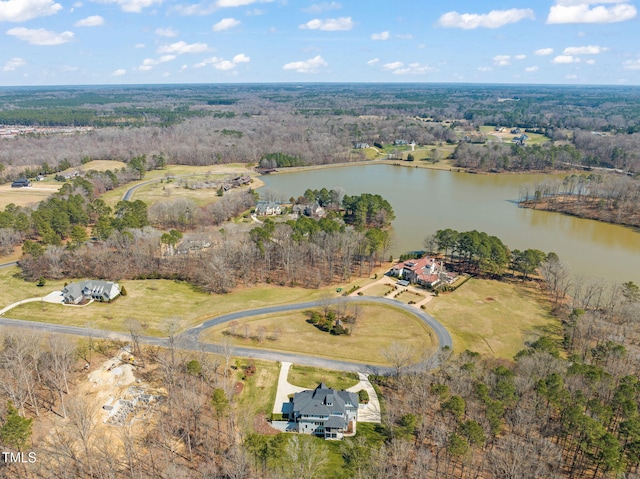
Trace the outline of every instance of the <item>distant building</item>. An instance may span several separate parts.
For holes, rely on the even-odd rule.
[[[371,146],[367,143],[355,143],[354,149],[365,149],[370,147]]]
[[[31,183],[28,179],[24,178],[20,178],[22,179],[15,180],[11,185],[11,187],[15,188],[26,187],[31,187]]]
[[[269,216],[278,215],[282,214],[282,207],[277,203],[273,202],[259,201],[256,206],[255,213],[260,216]]]

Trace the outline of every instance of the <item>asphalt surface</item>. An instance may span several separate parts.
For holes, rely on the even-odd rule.
[[[227,322],[267,314],[271,314],[320,307],[324,305],[326,300],[268,307],[232,313],[212,318],[174,338],[174,344],[178,349],[209,352],[219,354],[293,363],[315,367],[356,372],[366,372],[372,374],[390,374],[395,371],[390,368],[367,364],[367,358],[362,358],[362,362],[354,362],[335,360],[293,353],[281,352],[249,347],[230,347],[218,344],[204,343],[199,342],[199,335],[207,329]],[[76,335],[86,337],[128,340],[129,334],[88,328],[22,320],[0,317],[0,326],[24,328],[45,332]],[[415,315],[432,329],[437,337],[440,349],[447,348],[452,349],[452,339],[445,327],[431,316],[423,311],[416,308],[387,298],[357,297],[345,297],[329,300],[333,304],[340,302],[353,303],[376,303],[394,306]],[[164,347],[170,346],[169,339],[147,336],[140,336],[140,343]],[[420,365],[426,364],[433,366],[433,357]]]

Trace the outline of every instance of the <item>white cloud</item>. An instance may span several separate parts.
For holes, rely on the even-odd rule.
[[[589,59],[584,62],[589,65],[594,65],[596,64],[596,60],[594,59]]]
[[[174,29],[170,27],[166,28],[156,28],[155,33],[159,36],[170,38],[175,38],[178,34],[178,32]]]
[[[474,29],[481,27],[488,28],[498,28],[509,24],[516,23],[525,19],[535,20],[535,16],[532,9],[510,9],[508,10],[495,10],[491,11],[487,14],[461,14],[454,11],[446,13],[439,18],[438,23],[441,27],[451,28]]]
[[[388,31],[384,31],[380,33],[375,33],[371,35],[371,39],[374,40],[388,40],[390,37],[390,32]]]
[[[507,66],[511,64],[511,56],[509,55],[497,55],[493,57],[493,59],[494,65],[499,66]]]
[[[151,70],[154,66],[174,60],[176,57],[176,55],[164,55],[159,58],[155,59],[149,58],[144,59],[142,65],[138,67],[139,70],[146,71]]]
[[[628,60],[624,62],[623,66],[625,70],[640,70],[640,59],[635,59],[637,60]]]
[[[163,0],[93,0],[98,3],[109,4],[114,4],[120,6],[121,10],[125,12],[139,13],[145,8],[150,7],[156,4],[161,4]]]
[[[77,21],[74,25],[78,27],[89,27],[100,26],[104,24],[104,18],[98,15],[93,15],[81,20]]]
[[[9,0],[5,1],[0,1],[0,21],[17,22],[21,22],[44,16],[48,16],[56,13],[63,8],[59,3],[55,3],[51,0]]]
[[[557,64],[564,64],[579,63],[580,59],[571,55],[557,55],[552,61],[552,63]]]
[[[637,11],[633,5],[616,0],[607,0],[595,1],[591,0],[575,1],[559,0],[556,5],[551,6],[546,23],[549,24],[567,24],[590,23],[610,23],[626,21],[636,17]],[[598,5],[591,8],[591,4],[603,4],[605,3],[616,3],[616,5],[610,6]]]
[[[420,75],[435,71],[437,71],[437,69],[428,65],[423,65],[419,63],[415,62],[416,63],[410,63],[407,67],[394,70],[392,73],[396,75]]]
[[[239,20],[232,18],[224,18],[212,26],[212,30],[216,32],[227,30],[237,26],[241,23]]]
[[[198,43],[188,44],[184,41],[180,41],[167,45],[160,46],[157,50],[157,53],[165,53],[181,55],[181,54],[194,53],[200,53],[208,50],[209,46],[205,43]]]
[[[526,55],[523,54],[519,54],[512,57],[516,60],[522,60],[526,59]]]
[[[67,43],[73,40],[74,34],[69,31],[58,33],[42,29],[29,29],[22,27],[18,27],[8,30],[6,33],[14,36],[33,45],[48,46],[58,45]]]
[[[534,54],[537,55],[541,56],[545,56],[553,54],[554,50],[553,48],[542,48],[534,51]]]
[[[417,62],[412,62],[405,66],[403,62],[398,61],[394,62],[388,63],[382,66],[383,69],[390,71],[395,75],[420,75],[437,70],[435,68],[425,64],[421,64]]]
[[[307,60],[287,63],[283,67],[284,70],[293,70],[299,73],[316,73],[323,67],[327,67],[328,63],[319,55],[315,57]]]
[[[235,7],[244,6],[250,5],[256,3],[269,3],[273,0],[218,0],[215,5],[221,8]]]
[[[609,49],[604,47],[589,45],[590,46],[572,47],[568,47],[564,49],[563,54],[566,55],[596,55],[608,51]]]
[[[535,72],[539,70],[539,67],[535,66],[525,67],[525,72],[526,72],[530,73]]]
[[[232,60],[234,64],[242,63],[246,63],[250,62],[250,57],[246,56],[246,55],[242,53],[234,56],[233,60]]]
[[[244,54],[241,53],[234,56],[232,60],[225,60],[224,58],[216,57],[210,57],[194,65],[197,68],[201,68],[210,65],[219,70],[226,71],[233,70],[238,64],[243,63],[250,63],[250,58]]]
[[[375,58],[370,60],[366,63],[369,65],[373,65],[379,62],[380,61],[379,58]]]
[[[317,14],[332,10],[337,10],[342,8],[342,5],[337,2],[333,1],[331,2],[327,2],[316,4],[314,4],[307,8],[302,11],[313,14]]]
[[[133,47],[137,49],[145,48],[146,45],[143,43],[138,43]]]
[[[328,31],[345,31],[353,29],[354,24],[351,17],[341,17],[339,18],[332,18],[323,20],[319,19],[314,19],[304,24],[299,25],[299,28],[306,29]]]
[[[223,60],[219,62],[214,64],[214,68],[225,71],[235,68],[235,64],[231,61],[225,60]]]
[[[387,70],[396,70],[401,68],[404,66],[403,62],[397,61],[395,62],[388,63],[383,65],[383,68]]]
[[[569,74],[565,76],[565,79],[570,80],[574,80],[578,79],[578,76],[575,74]]]
[[[477,70],[481,72],[489,72],[493,71],[493,68],[485,66],[482,66],[477,68]]]
[[[18,57],[14,57],[7,61],[4,65],[2,69],[2,71],[7,72],[13,71],[21,67],[26,65],[26,61],[23,59]]]
[[[124,69],[116,69],[112,74],[112,76],[122,76],[126,74],[126,70]]]

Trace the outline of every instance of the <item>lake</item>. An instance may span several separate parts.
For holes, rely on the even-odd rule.
[[[424,238],[440,229],[451,228],[460,231],[479,230],[498,237],[511,249],[535,248],[547,252],[553,251],[569,264],[573,273],[589,277],[600,277],[621,282],[630,281],[640,284],[640,232],[631,228],[549,212],[520,208],[516,203],[522,187],[542,180],[546,176],[537,174],[478,175],[452,171],[445,171],[387,165],[363,165],[290,172],[262,176],[267,188],[277,191],[283,198],[298,197],[307,189],[342,186],[347,194],[376,193],[388,200],[394,208],[396,218],[393,222],[394,234],[393,254],[422,249]]]

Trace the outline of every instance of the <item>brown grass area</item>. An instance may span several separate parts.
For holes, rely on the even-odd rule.
[[[519,350],[523,349],[525,341],[537,338],[543,334],[554,334],[558,323],[551,315],[551,303],[534,283],[509,283],[490,280],[471,279],[452,294],[442,294],[434,299],[426,306],[426,310],[445,326],[452,335],[455,351],[460,352],[468,349],[500,358],[511,359]]]
[[[418,319],[409,313],[392,307],[380,305],[361,305],[359,318],[351,336],[334,336],[326,332],[321,331],[306,321],[306,316],[300,311],[270,315],[257,316],[243,321],[238,321],[237,336],[226,335],[230,328],[229,323],[207,330],[200,338],[204,341],[221,342],[226,339],[234,345],[242,345],[274,350],[285,351],[349,361],[386,365],[388,361],[383,357],[382,350],[395,342],[400,342],[416,350],[422,351],[434,348],[435,342],[431,330]],[[261,342],[251,338],[256,336],[259,326],[269,333],[279,329],[278,340],[265,339]],[[243,338],[245,323],[248,327],[248,339]]]
[[[10,183],[2,185],[0,185],[0,209],[3,209],[8,205],[12,203],[18,206],[27,207],[36,205],[40,202],[47,199],[61,188],[63,184],[62,182],[57,182],[52,179],[39,182],[34,180],[31,187],[23,188],[12,188]]]

